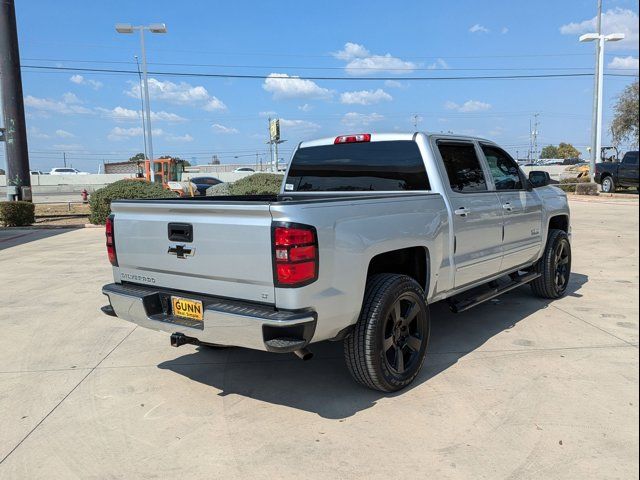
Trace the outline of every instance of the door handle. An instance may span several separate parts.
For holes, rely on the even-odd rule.
[[[504,204],[503,203],[503,208],[505,211],[512,212],[513,210],[513,206],[508,202]]]
[[[454,209],[454,214],[462,217],[466,217],[467,215],[471,213],[472,212],[468,209],[464,207],[461,207],[455,210]]]

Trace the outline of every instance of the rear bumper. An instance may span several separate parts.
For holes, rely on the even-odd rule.
[[[179,332],[196,339],[203,343],[241,347],[274,352],[291,352],[304,347],[310,342],[315,332],[317,317],[316,313],[310,310],[292,311],[278,310],[271,306],[245,302],[139,285],[113,283],[104,286],[102,291],[108,298],[115,316],[146,328],[170,333]],[[174,316],[171,311],[171,295],[189,298],[202,301],[204,309],[203,321],[189,320]]]

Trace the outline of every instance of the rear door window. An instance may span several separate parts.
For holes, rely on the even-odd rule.
[[[465,142],[460,142],[438,141],[437,145],[447,173],[451,189],[456,192],[465,193],[483,192],[488,190],[485,176],[473,143]]]
[[[627,165],[638,165],[639,161],[639,152],[627,152],[623,158],[623,163]]]
[[[301,148],[297,150],[292,160],[285,186],[286,191],[308,192],[317,191],[386,191],[431,190],[423,159],[415,141],[405,140],[327,145]]]

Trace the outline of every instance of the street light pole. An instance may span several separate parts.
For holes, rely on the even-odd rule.
[[[604,69],[604,53],[605,39],[606,37],[600,34],[598,41],[598,50],[597,93],[597,110],[595,140],[595,152],[592,156],[590,170],[591,182],[595,182],[595,166],[597,159],[601,158],[602,144],[602,134],[603,112],[603,91]]]
[[[623,40],[626,36],[622,33],[616,33],[605,35],[598,33],[588,33],[579,37],[580,42],[597,41],[597,51],[598,55],[597,60],[595,99],[595,111],[594,118],[595,128],[593,132],[594,138],[593,147],[590,164],[590,176],[591,182],[595,182],[595,167],[596,159],[600,156],[602,145],[603,102],[604,64],[604,50],[606,42],[610,42]]]
[[[595,165],[600,154],[600,151],[597,146],[598,115],[599,110],[598,103],[600,84],[599,70],[602,59],[600,57],[601,49],[600,42],[597,41],[595,59],[596,65],[594,79],[593,99],[592,118],[592,134],[590,164],[590,181],[595,182]],[[598,5],[596,21],[596,33],[601,36],[602,14],[602,0],[598,0]]]
[[[151,118],[149,94],[148,84],[147,69],[146,52],[144,38],[144,28],[140,28],[140,37],[142,61],[143,81],[146,117],[147,141],[148,147],[147,147],[150,165],[150,180],[153,184],[155,181],[154,168],[153,159],[154,161],[151,122]]]
[[[141,25],[137,26],[133,26],[129,24],[116,24],[115,28],[118,33],[131,34],[136,30],[140,31],[141,52],[142,62],[143,91],[140,96],[144,95],[144,99],[146,116],[146,142],[148,155],[148,159],[150,167],[150,180],[153,184],[155,181],[154,168],[153,159],[154,161],[151,123],[151,115],[148,82],[148,75],[144,31],[148,30],[152,33],[167,33],[166,25],[163,23],[158,24],[153,24],[146,26]]]

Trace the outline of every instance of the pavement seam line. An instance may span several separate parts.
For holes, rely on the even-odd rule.
[[[595,328],[608,335],[631,346],[638,348],[638,345],[628,341],[602,328],[567,311],[557,306],[552,304],[551,306],[568,315]]]
[[[9,456],[13,454],[34,431],[42,425],[47,418],[82,384],[99,366],[103,362],[137,329],[137,325],[121,340],[83,377],[36,425],[0,460],[0,465],[2,465]]]

